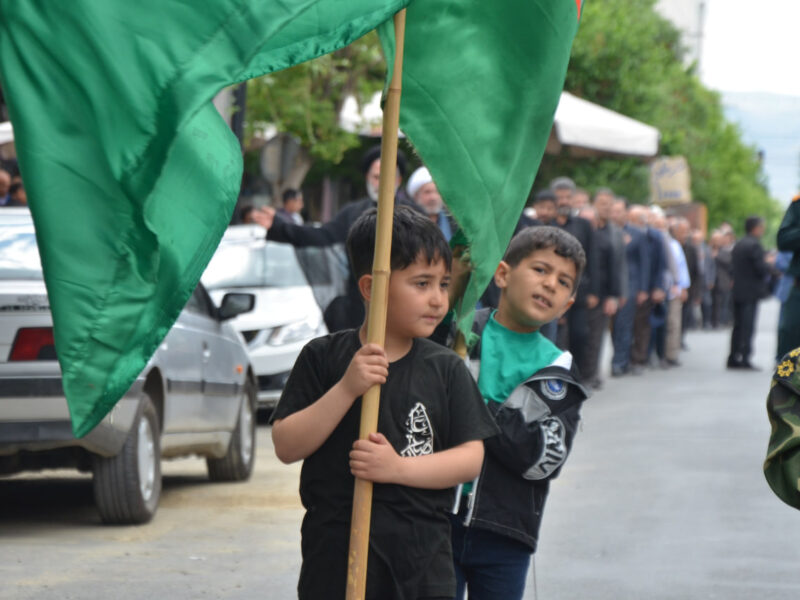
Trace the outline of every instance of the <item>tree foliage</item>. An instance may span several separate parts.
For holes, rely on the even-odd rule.
[[[595,0],[584,5],[580,28],[573,46],[565,89],[578,96],[657,127],[661,133],[660,155],[685,155],[691,168],[693,199],[708,206],[709,224],[714,226],[724,220],[740,225],[748,214],[760,214],[774,221],[780,214],[780,205],[769,196],[756,149],[743,143],[739,128],[725,119],[719,94],[704,87],[695,73],[694,64],[686,68],[678,30],[653,10],[655,0]],[[550,157],[545,156],[536,185],[546,185],[552,177],[562,174],[572,176],[578,184],[591,190],[607,185],[633,201],[644,202],[649,198],[649,173],[646,165],[635,159]]]
[[[374,93],[382,88],[385,75],[385,62],[375,31],[342,49],[296,66],[252,80],[248,84],[246,118],[250,136],[256,124],[266,122],[275,125],[279,131],[294,134],[310,158],[336,163],[340,161],[347,150],[359,144],[358,136],[343,130],[339,127],[338,115],[347,96],[354,95],[360,104],[367,101]]]
[[[595,0],[584,3],[580,28],[574,43],[565,88],[575,95],[657,127],[661,133],[660,154],[686,156],[691,169],[693,199],[708,206],[709,224],[715,226],[725,219],[740,228],[746,216],[759,213],[774,222],[780,217],[780,204],[769,197],[756,149],[743,143],[739,128],[725,119],[719,95],[702,86],[693,65],[686,68],[678,30],[654,10],[655,0]],[[345,98],[353,93],[361,104],[384,85],[385,63],[376,34],[372,33],[340,51],[249,82],[246,119],[251,133],[255,123],[266,122],[298,137],[308,162],[333,170],[349,150],[359,146],[358,137],[338,128],[338,115]],[[635,202],[646,202],[650,195],[648,166],[638,159],[610,158],[573,158],[566,156],[545,156],[534,188],[544,187],[556,175],[568,175],[590,191],[606,186]]]

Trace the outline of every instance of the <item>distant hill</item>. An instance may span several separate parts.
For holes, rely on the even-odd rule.
[[[723,104],[726,116],[732,121],[739,123],[746,142],[753,145],[764,152],[764,168],[767,175],[770,192],[775,198],[785,203],[800,190],[800,183],[798,179],[800,175],[800,97],[766,93],[744,92],[722,92]]]

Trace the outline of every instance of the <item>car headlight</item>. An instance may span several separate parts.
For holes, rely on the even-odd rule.
[[[267,340],[267,344],[273,346],[279,346],[313,338],[323,333],[323,324],[319,315],[311,315],[304,320],[284,325],[273,329]]]

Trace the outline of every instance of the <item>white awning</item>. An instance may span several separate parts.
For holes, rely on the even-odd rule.
[[[577,156],[590,156],[607,154],[648,158],[653,157],[658,153],[660,133],[656,128],[593,103],[579,98],[563,91],[556,113],[554,125],[547,147],[547,153],[558,154],[566,149],[571,154]]]
[[[616,155],[649,158],[657,155],[660,135],[657,129],[591,102],[579,98],[563,91],[556,113],[554,125],[545,150],[550,154],[559,154],[565,151],[574,156]],[[382,112],[380,105],[381,93],[376,92],[368,103],[360,107],[353,96],[346,98],[339,116],[340,126],[345,130],[365,136],[380,137]]]
[[[0,122],[0,145],[10,142],[12,142],[14,138],[13,134],[13,130],[11,122]]]

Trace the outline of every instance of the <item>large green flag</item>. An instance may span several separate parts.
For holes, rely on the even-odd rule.
[[[344,46],[385,21],[411,0],[207,0],[199,4],[189,0],[70,0],[0,0],[0,76],[14,125],[20,164],[29,194],[55,325],[55,340],[75,433],[85,435],[125,392],[165,335],[190,295],[226,227],[237,195],[241,172],[241,154],[235,139],[209,101],[216,92],[227,85],[296,64]],[[408,13],[401,124],[430,170],[470,244],[476,268],[463,302],[459,325],[468,329],[471,309],[503,253],[535,175],[552,121],[578,21],[579,0],[416,0]],[[381,38],[392,62],[393,33],[384,27]]]
[[[474,269],[457,314],[459,329],[468,334],[475,304],[486,287],[504,253],[528,197],[546,145],[565,78],[572,43],[580,17],[580,0],[497,0],[490,2],[439,0],[421,0],[410,4],[407,13],[400,126],[428,167],[445,202],[466,237]],[[379,29],[388,64],[392,64],[394,42],[391,23]]]
[[[15,132],[19,162],[29,195],[54,322],[55,341],[75,434],[81,437],[93,428],[128,389],[183,308],[223,234],[237,198],[242,172],[241,152],[235,138],[210,101],[222,87],[302,62],[345,46],[390,18],[409,0],[111,0],[0,0],[0,76]]]

